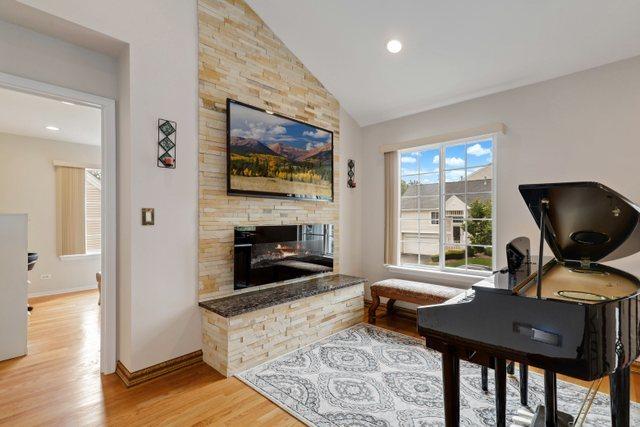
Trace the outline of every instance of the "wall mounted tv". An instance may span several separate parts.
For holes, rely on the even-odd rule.
[[[333,132],[227,98],[227,194],[234,195],[291,198],[311,200],[333,201]]]

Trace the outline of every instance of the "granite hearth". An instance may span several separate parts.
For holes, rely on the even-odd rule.
[[[201,302],[203,341],[203,360],[225,376],[230,376],[289,352],[336,332],[362,322],[364,301],[364,279],[347,275],[333,274],[308,279],[272,288],[238,294]]]

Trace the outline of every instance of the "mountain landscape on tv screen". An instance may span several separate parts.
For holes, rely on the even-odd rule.
[[[230,155],[229,170],[231,190],[292,195],[302,197],[331,200],[332,196],[332,136],[329,132],[298,122],[232,103],[230,107],[230,134],[229,145]]]

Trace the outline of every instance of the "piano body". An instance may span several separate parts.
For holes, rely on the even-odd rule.
[[[428,347],[442,353],[446,426],[457,426],[459,418],[459,359],[495,369],[497,425],[505,425],[506,397],[506,379],[505,364],[507,360],[545,369],[545,406],[538,409],[534,424],[551,426],[568,424],[572,420],[556,409],[556,373],[590,381],[609,375],[611,387],[612,426],[629,426],[630,365],[640,354],[639,319],[640,281],[634,275],[596,262],[624,257],[640,251],[640,207],[603,185],[591,182],[548,184],[522,185],[519,189],[556,259],[542,263],[542,249],[536,272],[527,262],[528,238],[519,238],[507,245],[509,267],[482,281],[454,300],[440,305],[420,307],[418,311],[418,328]]]

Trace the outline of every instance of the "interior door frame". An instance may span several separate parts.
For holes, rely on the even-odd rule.
[[[116,311],[117,298],[116,287],[116,244],[117,240],[116,205],[116,107],[115,100],[75,90],[0,72],[0,87],[94,107],[101,109],[102,140],[101,148],[102,188],[101,201],[102,205],[101,254],[101,270],[102,274],[100,331],[101,335],[100,356],[100,369],[102,373],[107,374],[115,372],[116,366],[116,342],[117,338]]]

